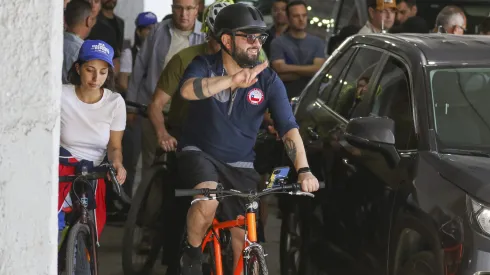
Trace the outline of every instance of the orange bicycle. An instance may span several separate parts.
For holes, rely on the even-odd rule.
[[[272,194],[284,194],[308,196],[313,198],[314,194],[307,192],[302,192],[298,183],[287,184],[287,175],[289,171],[289,167],[281,167],[274,170],[270,180],[267,184],[267,188],[259,192],[254,191],[247,193],[241,192],[237,190],[224,190],[220,184],[217,189],[202,188],[204,189],[175,189],[175,195],[180,197],[185,196],[204,196],[195,199],[190,203],[193,204],[199,201],[216,200],[230,196],[235,196],[248,199],[245,216],[240,216],[235,220],[220,222],[215,218],[212,225],[206,234],[201,246],[203,253],[208,245],[212,246],[210,258],[212,262],[208,263],[211,267],[211,275],[218,275],[231,274],[238,275],[242,274],[247,275],[268,275],[268,271],[263,248],[257,241],[256,220],[256,214],[258,207],[258,201],[260,197]],[[245,240],[244,249],[237,266],[232,272],[224,272],[223,264],[222,251],[221,235],[224,231],[234,227],[244,227],[245,231]],[[326,186],[321,181],[320,188]]]

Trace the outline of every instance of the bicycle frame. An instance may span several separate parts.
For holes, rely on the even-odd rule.
[[[248,258],[248,247],[257,245],[256,218],[256,203],[253,202],[247,205],[247,211],[245,217],[241,215],[235,220],[220,222],[216,219],[214,219],[211,227],[204,239],[202,243],[202,248],[203,252],[208,243],[212,242],[214,249],[215,271],[217,273],[212,275],[224,275],[221,253],[221,245],[219,240],[220,236],[219,230],[245,226],[245,239],[243,252],[233,273],[235,275],[241,275],[243,270],[244,275],[248,274],[247,266],[244,263],[244,258]]]

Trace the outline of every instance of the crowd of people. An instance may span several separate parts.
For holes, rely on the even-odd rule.
[[[179,175],[183,188],[208,187],[213,189],[218,181],[232,188],[249,189],[263,185],[270,171],[285,151],[296,169],[303,191],[316,191],[319,183],[309,169],[303,145],[289,103],[292,98],[298,96],[335,48],[351,35],[383,33],[444,33],[462,35],[466,32],[466,15],[460,7],[445,6],[436,18],[434,26],[428,26],[424,19],[418,16],[416,0],[367,0],[368,20],[363,26],[346,26],[328,42],[328,50],[324,40],[307,32],[308,5],[302,0],[275,0],[272,5],[273,25],[268,27],[259,11],[244,4],[235,4],[230,0],[218,0],[205,8],[203,0],[172,0],[172,13],[159,22],[154,12],[139,13],[134,20],[135,28],[133,45],[125,48],[124,35],[125,22],[114,13],[118,0],[65,0],[64,40],[62,78],[63,88],[61,110],[60,175],[79,173],[81,169],[97,167],[104,159],[108,159],[117,171],[117,178],[130,196],[136,188],[135,177],[140,155],[142,164],[142,181],[149,181],[151,167],[158,147],[167,152],[177,151]],[[199,244],[216,211],[217,203],[204,202],[190,208],[187,221],[188,243],[182,259],[183,274],[200,274],[196,268],[200,253]],[[259,127],[277,135],[284,142],[282,147],[261,148],[256,157],[253,149]],[[99,236],[104,226],[106,217],[104,180],[100,180],[94,194],[97,205],[95,217]],[[71,182],[60,183],[59,213],[61,230],[65,213],[69,212],[69,191]],[[226,205],[222,219],[232,219],[243,213],[244,203],[238,199]],[[138,116],[136,112],[126,107],[124,99],[149,106],[148,118]],[[490,34],[490,18],[480,24],[480,34]],[[362,92],[370,79],[359,79],[358,94]],[[243,229],[232,230],[233,239],[242,239]],[[261,216],[262,227],[266,224],[267,211],[264,203]],[[234,248],[236,256],[241,252],[242,245],[239,241]]]

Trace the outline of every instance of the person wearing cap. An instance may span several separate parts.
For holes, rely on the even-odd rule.
[[[68,76],[68,72],[71,67],[78,57],[79,51],[86,37],[87,37],[95,23],[95,17],[91,16],[92,12],[92,8],[90,4],[84,1],[71,1],[64,12],[65,18],[66,29],[64,33],[63,50],[62,84],[69,84]]]
[[[364,26],[361,29],[358,34],[366,34],[381,33],[386,31],[390,29],[394,25],[397,8],[396,0],[368,0],[368,20]]]
[[[284,141],[286,150],[299,174],[298,179],[303,191],[316,191],[319,187],[318,181],[309,170],[303,143],[282,82],[275,72],[268,66],[268,62],[259,63],[260,50],[267,37],[267,27],[259,10],[246,4],[238,3],[223,8],[217,15],[214,25],[214,36],[222,48],[217,54],[197,56],[188,66],[180,83],[179,91],[182,97],[188,101],[188,109],[177,148],[177,159],[179,174],[179,188],[216,188],[219,181],[225,189],[248,190],[256,190],[261,177],[254,169],[253,164],[255,156],[253,150],[258,132],[266,109],[270,109],[277,131]],[[181,275],[202,275],[201,264],[202,252],[200,246],[204,235],[214,218],[218,204],[216,201],[203,201],[190,206],[187,217],[187,245],[184,249],[181,261]],[[245,200],[234,197],[221,201],[222,207],[216,218],[222,220],[233,220],[245,212]],[[242,228],[231,228],[234,267],[236,266],[243,249],[244,232]]]
[[[122,147],[121,142],[126,122],[126,110],[125,103],[120,94],[111,91],[114,85],[113,57],[114,51],[111,46],[101,40],[85,40],[79,52],[78,58],[69,71],[69,79],[71,84],[63,85],[62,89],[60,122],[60,154],[59,175],[63,176],[76,174],[81,172],[83,167],[87,168],[89,172],[100,164],[106,158],[111,162],[116,170],[118,183],[125,183],[126,172],[122,162]],[[105,181],[99,178],[95,192],[95,219],[96,227],[99,237],[104,227],[106,219],[105,188]],[[71,182],[60,182],[59,187],[59,198],[58,211],[69,208],[69,192],[71,188]]]
[[[158,21],[157,16],[151,12],[143,12],[138,15],[135,21],[136,29],[134,35],[134,43],[131,48],[127,48],[122,52],[120,60],[120,70],[117,76],[116,84],[117,90],[124,98],[126,95],[130,76],[133,69],[134,60],[139,50],[152,28]],[[130,195],[133,193],[133,184],[136,173],[139,156],[141,152],[141,129],[137,123],[127,125],[123,139],[124,164],[127,170],[128,174],[126,183],[124,187],[125,192]]]
[[[149,34],[152,28],[158,21],[157,16],[152,12],[141,12],[137,17],[135,21],[136,28],[134,35],[134,43],[131,48],[127,48],[122,52],[120,62],[120,71],[117,82],[118,86],[118,91],[125,95],[127,91],[129,79],[129,76],[132,72],[134,61],[143,43]]]

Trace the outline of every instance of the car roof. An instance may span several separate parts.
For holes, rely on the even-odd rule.
[[[422,55],[426,57],[416,63],[422,62],[422,65],[460,65],[464,63],[469,64],[490,64],[490,36],[482,35],[461,35],[439,34],[434,33],[432,34],[381,34],[355,35],[352,40],[354,44],[364,44],[388,50],[401,55],[416,56]]]

